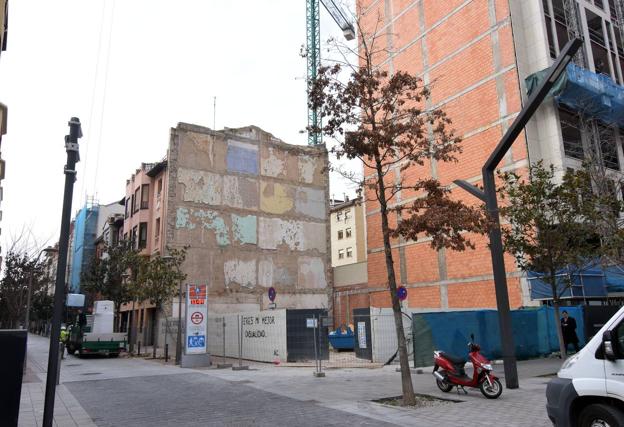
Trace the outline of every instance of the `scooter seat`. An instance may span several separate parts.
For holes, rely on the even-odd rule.
[[[466,363],[466,359],[464,358],[458,357],[448,353],[442,352],[441,351],[440,355],[445,358],[452,362],[453,364],[462,366]]]

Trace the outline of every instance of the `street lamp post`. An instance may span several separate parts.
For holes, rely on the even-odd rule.
[[[67,155],[67,162],[64,169],[65,181],[59,245],[59,252],[56,276],[53,312],[49,351],[43,419],[42,427],[53,427],[53,418],[57,375],[60,367],[58,355],[59,349],[60,326],[64,302],[64,287],[67,262],[73,188],[76,178],[76,164],[79,160],[79,148],[78,139],[82,137],[81,123],[78,118],[72,117],[68,124],[70,128],[69,135],[65,135],[65,147]]]

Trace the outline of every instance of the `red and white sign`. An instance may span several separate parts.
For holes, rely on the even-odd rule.
[[[203,323],[202,322],[204,318],[203,314],[201,312],[195,311],[197,312],[193,312],[190,318],[192,323],[197,325],[201,323]]]

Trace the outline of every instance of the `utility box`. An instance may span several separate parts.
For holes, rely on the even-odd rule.
[[[27,334],[27,330],[0,330],[0,368],[0,426],[14,427],[18,425],[19,409],[21,394],[24,364],[26,354]]]

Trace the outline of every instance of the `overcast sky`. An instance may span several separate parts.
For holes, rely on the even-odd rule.
[[[306,126],[305,61],[299,55],[301,45],[305,43],[305,0],[299,0],[64,0],[20,0],[10,2],[7,50],[0,56],[0,101],[8,106],[8,131],[2,140],[2,156],[7,162],[1,227],[4,252],[23,227],[31,230],[39,245],[57,242],[59,233],[65,165],[64,137],[70,116],[78,116],[84,125],[72,211],[75,213],[85,201],[85,195],[94,196],[104,204],[124,197],[125,181],[141,163],[160,160],[166,153],[170,128],[183,121],[213,128],[213,97],[217,97],[216,128],[256,125],[289,143],[306,144],[306,135],[298,133]],[[324,10],[321,16],[321,36],[324,41],[331,36],[341,37],[340,31]],[[342,194],[346,186],[332,176],[332,193]]]

